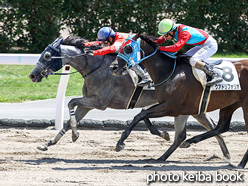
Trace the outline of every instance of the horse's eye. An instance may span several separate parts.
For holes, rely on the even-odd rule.
[[[129,45],[128,45],[124,47],[124,50],[126,54],[129,54],[133,52],[133,48]]]
[[[51,59],[51,53],[50,52],[46,52],[44,55],[44,59],[47,61],[50,61]]]

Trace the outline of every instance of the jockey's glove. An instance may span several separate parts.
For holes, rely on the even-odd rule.
[[[80,50],[84,50],[85,46],[83,42],[83,40],[79,39],[77,41],[76,39],[76,44],[75,44],[77,48],[82,49]]]
[[[94,55],[94,51],[90,50],[88,50],[87,49],[86,54],[90,55]]]

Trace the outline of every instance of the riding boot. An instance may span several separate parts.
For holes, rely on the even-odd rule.
[[[202,70],[208,75],[211,77],[211,80],[207,82],[207,86],[212,86],[223,81],[223,79],[221,77],[211,66],[200,61],[197,61],[196,65],[194,66],[197,68]]]
[[[152,81],[152,80],[149,74],[138,65],[134,66],[136,67],[132,67],[132,68],[141,79],[141,80],[138,84],[139,86],[143,86],[148,85],[153,82]]]

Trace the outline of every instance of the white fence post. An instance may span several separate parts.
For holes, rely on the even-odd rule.
[[[64,116],[64,109],[65,95],[69,78],[69,75],[62,75],[60,79],[59,85],[57,90],[56,103],[56,108],[55,125],[55,129],[58,130],[62,129],[63,128]],[[65,65],[62,70],[62,73],[70,73],[70,67],[69,65]]]

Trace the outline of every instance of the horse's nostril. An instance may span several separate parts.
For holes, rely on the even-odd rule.
[[[30,74],[29,77],[30,79],[34,79],[35,77],[35,75],[34,74]]]
[[[111,71],[115,71],[119,69],[118,68],[117,66],[113,66],[111,69],[113,70]]]

